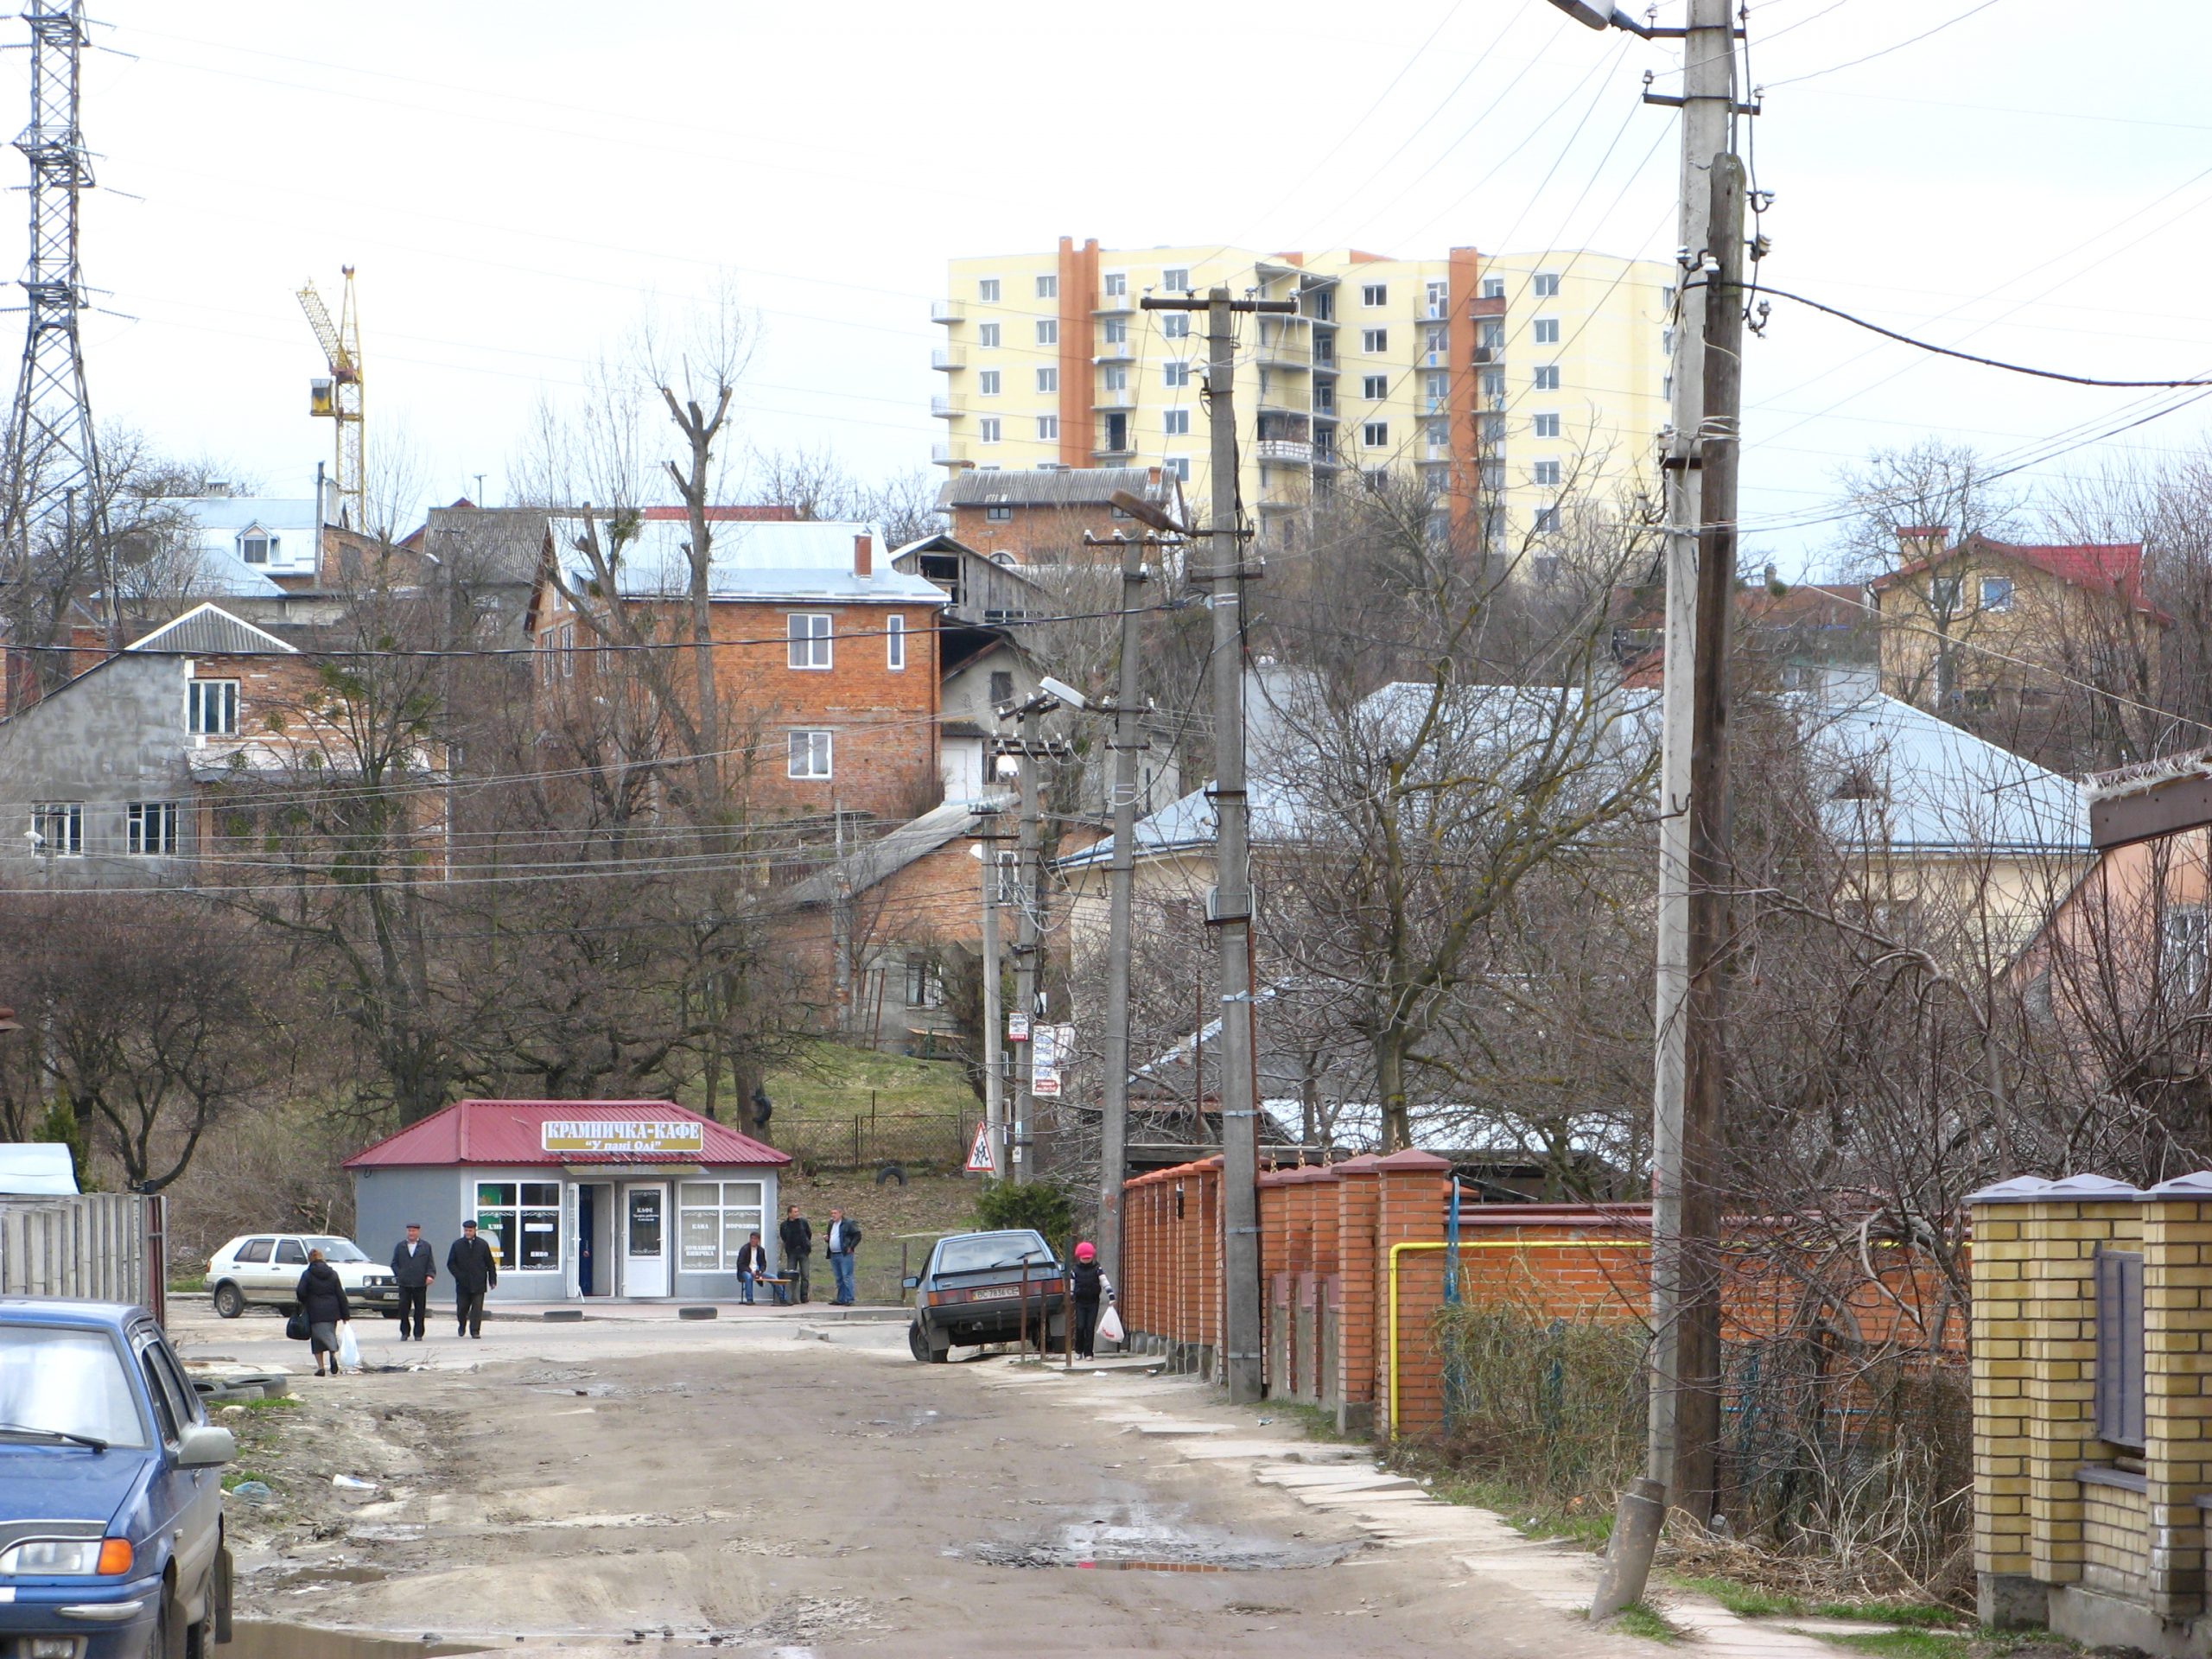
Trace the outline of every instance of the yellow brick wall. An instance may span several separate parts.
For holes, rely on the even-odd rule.
[[[2203,1606],[2205,1535],[2202,1513],[2194,1502],[2212,1474],[2212,1446],[2208,1446],[2207,1423],[2212,1414],[2203,1381],[2212,1364],[2207,1327],[2212,1320],[2212,1202],[2192,1199],[2163,1199],[2141,1205],[2145,1251],[2145,1467],[2149,1491],[2144,1501],[2148,1552],[2148,1591],[2153,1608],[2169,1618],[2192,1616]]]
[[[2035,1578],[2049,1585],[2079,1582],[2085,1557],[2083,1491],[2076,1474],[2082,1463],[2109,1461],[2113,1449],[2094,1439],[2094,1254],[2099,1244],[2139,1249],[2143,1225],[2140,1204],[2063,1202],[2024,1205],[2023,1239],[2030,1245],[2024,1307],[2030,1329],[2026,1395],[2031,1417],[2028,1456],[2031,1554]]]
[[[2146,1594],[2148,1502],[2143,1494],[2111,1487],[2082,1487],[2083,1562],[2081,1581],[2086,1588],[2139,1599]]]
[[[1973,1216],[1972,1349],[1976,1572],[1985,1575],[2025,1575],[2032,1573],[2027,1503],[2030,1432],[2026,1389],[2030,1329],[2025,1307],[2030,1248],[2023,1236],[2025,1205],[1978,1205]]]

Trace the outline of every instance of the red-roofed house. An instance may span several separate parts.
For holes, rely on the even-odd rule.
[[[2141,543],[2024,544],[1971,534],[1953,545],[1943,526],[1922,526],[1899,531],[1901,565],[1868,585],[1879,617],[1882,690],[1902,700],[1945,713],[2053,699],[2082,664],[2126,658],[2155,664],[2170,619],[2145,598]]]
[[[497,1253],[501,1274],[491,1300],[537,1302],[593,1298],[729,1300],[741,1292],[734,1263],[748,1236],[757,1230],[775,1270],[777,1181],[789,1155],[667,1101],[540,1101],[466,1099],[355,1154],[344,1163],[354,1178],[358,1237],[373,1256],[399,1242],[408,1224],[419,1222],[442,1263],[447,1243],[472,1217]]]

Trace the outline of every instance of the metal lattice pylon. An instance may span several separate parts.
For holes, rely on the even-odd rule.
[[[299,290],[298,298],[325,354],[331,375],[311,383],[311,414],[335,421],[335,492],[340,501],[340,522],[357,531],[367,529],[364,442],[365,385],[359,321],[355,301],[353,267],[342,267],[344,285],[339,319],[335,324],[311,280]]]
[[[87,302],[79,258],[79,198],[96,183],[79,124],[79,56],[89,42],[82,1],[37,5],[23,16],[31,33],[30,121],[14,143],[29,162],[29,253],[22,283],[27,297],[28,328],[9,435],[5,536],[20,592],[26,594],[42,561],[64,560],[60,582],[73,588],[89,575],[98,580],[105,601],[111,645],[119,644],[117,585],[106,563],[105,496],[87,395],[78,316]],[[28,607],[18,604],[17,626],[29,620]],[[44,619],[48,632],[60,625],[59,614]]]

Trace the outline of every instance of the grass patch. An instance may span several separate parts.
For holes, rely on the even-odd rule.
[[[1737,1617],[1750,1618],[1807,1615],[1808,1608],[1800,1599],[1719,1577],[1680,1577],[1673,1580],[1683,1589],[1707,1596]]]
[[[170,1278],[167,1284],[167,1290],[172,1294],[204,1293],[208,1287],[204,1273]]]
[[[874,1109],[882,1113],[925,1112],[980,1115],[982,1108],[957,1062],[922,1060],[823,1040],[810,1044],[794,1065],[767,1075],[765,1086],[775,1107],[771,1129],[782,1122],[849,1117]]]
[[[1327,1408],[1309,1403],[1292,1401],[1268,1401],[1268,1408],[1277,1420],[1295,1422],[1301,1427],[1309,1440],[1347,1443],[1359,1438],[1339,1433],[1335,1413]]]
[[[228,1491],[235,1490],[238,1485],[251,1481],[270,1484],[264,1474],[251,1470],[237,1470],[225,1472],[221,1479],[222,1491]]]
[[[1923,1630],[1902,1630],[1824,1638],[1845,1650],[1878,1656],[1882,1659],[1977,1659],[1977,1656],[1990,1651],[1972,1637]]]
[[[1954,1629],[1971,1622],[1958,1610],[1937,1604],[1910,1602],[1878,1601],[1874,1602],[1821,1604],[1810,1608],[1811,1615],[1825,1618],[1889,1624],[1925,1630]]]
[[[1615,1629],[1624,1634],[1661,1643],[1672,1643],[1681,1640],[1681,1632],[1647,1605],[1638,1602],[1624,1608],[1611,1621]]]
[[[245,1402],[232,1402],[240,1404],[249,1412],[279,1412],[299,1408],[302,1402],[296,1396],[285,1395],[274,1396],[266,1396]]]

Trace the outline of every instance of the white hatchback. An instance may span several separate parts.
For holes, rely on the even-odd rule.
[[[307,1268],[308,1251],[319,1249],[338,1274],[350,1301],[396,1316],[398,1302],[397,1285],[388,1267],[373,1262],[352,1240],[334,1236],[258,1234],[235,1237],[213,1255],[206,1275],[215,1313],[226,1319],[239,1317],[249,1305],[265,1305],[289,1311],[295,1305],[297,1283]]]

